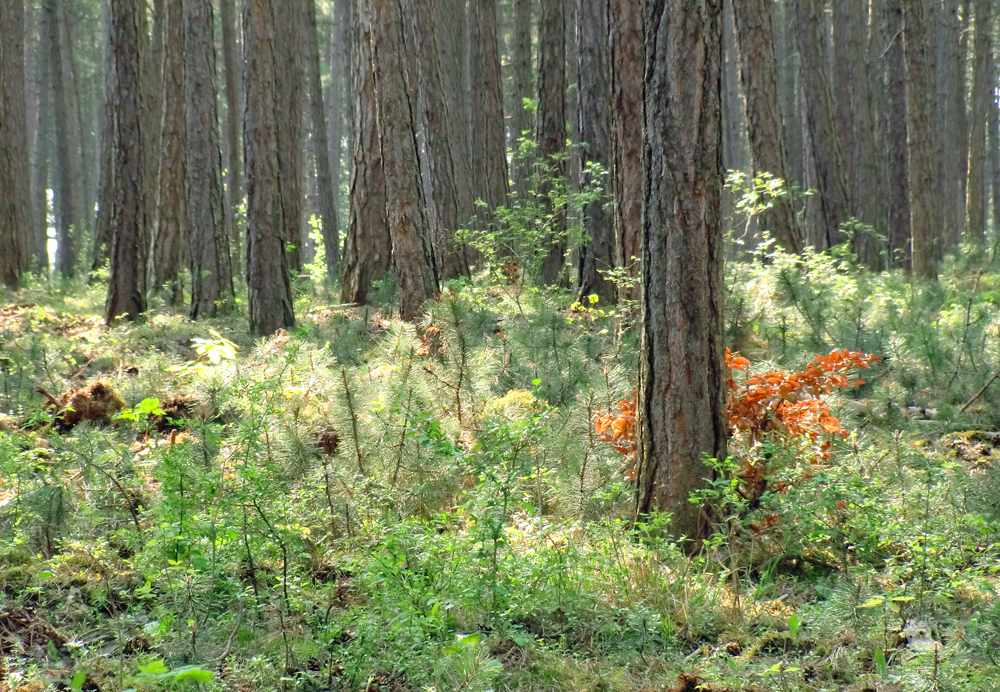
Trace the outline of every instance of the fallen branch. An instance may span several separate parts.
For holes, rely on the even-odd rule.
[[[960,410],[963,413],[986,392],[989,387],[998,379],[1000,379],[1000,370],[993,375],[993,376],[982,388],[979,392],[972,397]]]

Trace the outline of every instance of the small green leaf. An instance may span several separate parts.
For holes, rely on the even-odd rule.
[[[908,602],[916,600],[914,596],[903,596],[901,597],[895,597],[891,599],[894,602]]]
[[[873,597],[864,603],[856,607],[862,609],[875,607],[881,605],[885,602],[884,598],[878,597]]]
[[[140,672],[155,675],[161,675],[169,672],[169,670],[162,659],[156,659],[144,665],[140,665],[139,668]]]
[[[83,685],[86,680],[86,673],[82,671],[75,673],[72,679],[70,685],[70,690],[81,691]]]

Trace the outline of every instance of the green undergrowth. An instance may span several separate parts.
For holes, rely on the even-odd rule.
[[[697,553],[663,538],[667,516],[632,522],[631,462],[600,441],[592,422],[634,392],[638,345],[635,305],[609,306],[491,274],[451,285],[414,326],[394,319],[391,280],[375,287],[379,303],[361,308],[339,306],[331,289],[301,280],[296,287],[297,331],[253,342],[242,315],[193,324],[168,306],[157,304],[144,323],[111,329],[101,327],[99,288],[39,282],[3,299],[0,321],[0,667],[11,690],[648,690],[992,690],[1000,679],[1000,467],[998,463],[1000,391],[983,387],[1000,367],[1000,273],[972,250],[949,257],[938,284],[858,270],[848,255],[769,256],[766,262],[731,263],[727,272],[729,342],[759,369],[797,368],[836,347],[881,355],[863,385],[829,402],[851,434],[834,440],[831,461],[803,472],[792,450],[765,444],[746,452],[772,467],[771,492],[743,503],[724,474],[704,496],[715,509],[717,533]],[[123,401],[75,426],[47,397],[86,409],[96,381],[108,384]]]

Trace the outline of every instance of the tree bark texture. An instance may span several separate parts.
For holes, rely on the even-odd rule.
[[[611,158],[610,124],[611,86],[610,45],[608,0],[578,0],[579,74],[579,123],[581,155],[583,161],[597,163],[604,172],[609,169]],[[601,191],[600,196],[583,209],[583,226],[589,239],[580,250],[577,283],[581,296],[597,295],[602,304],[612,304],[615,300],[615,286],[601,273],[615,268],[615,241],[612,216],[607,209],[607,181],[605,175],[594,175],[585,169],[581,181],[581,186],[593,186]]]
[[[975,30],[971,120],[969,129],[967,215],[966,231],[970,240],[981,244],[985,241],[986,227],[986,189],[984,171],[986,158],[987,110],[993,102],[992,95],[996,88],[989,75],[993,24],[991,13],[991,0],[975,0]]]
[[[438,295],[438,277],[421,186],[420,167],[413,115],[417,107],[411,100],[403,59],[408,53],[405,38],[404,11],[400,0],[370,0],[372,27],[372,62],[374,73],[379,135],[387,192],[387,215],[393,251],[393,258],[402,319],[411,321],[418,317],[423,303]]]
[[[741,77],[745,96],[746,120],[751,150],[752,173],[755,177],[766,172],[785,182],[788,191],[790,183],[784,141],[784,132],[779,96],[773,24],[769,3],[765,0],[742,0],[733,5],[737,40],[741,64]],[[771,232],[778,243],[788,252],[800,253],[804,245],[789,196],[786,194],[769,199],[770,206],[762,215],[760,222],[762,228]]]
[[[0,0],[0,282],[12,287],[18,284],[21,273],[29,268],[28,255],[30,225],[30,176],[28,152],[27,106],[25,82],[24,0]]]
[[[57,271],[67,278],[72,278],[75,271],[76,257],[75,236],[80,228],[80,220],[77,216],[79,205],[70,166],[71,159],[70,142],[70,109],[62,53],[63,48],[59,27],[59,8],[57,0],[44,0],[45,41],[52,98],[54,131],[56,147],[55,154],[55,172],[56,184],[54,192],[57,234]]]
[[[610,23],[612,144],[613,153],[612,184],[614,195],[614,219],[617,266],[626,267],[628,275],[632,280],[637,280],[641,270],[642,189],[644,176],[642,158],[643,100],[643,12],[641,0],[610,0]],[[625,287],[623,298],[637,299],[635,292]]]
[[[823,9],[825,4],[824,0],[795,0],[798,43],[802,63],[807,119],[816,169],[818,194],[822,210],[823,230],[823,249],[842,242],[841,224],[851,216],[852,205],[844,169],[843,150],[836,124],[836,115],[826,57]]]
[[[138,0],[111,0],[111,47],[114,75],[114,179],[112,201],[112,242],[110,254],[110,276],[104,319],[109,325],[120,319],[133,320],[140,318],[146,309],[146,274],[148,247],[144,193],[144,142],[142,128],[143,111],[142,96],[142,39],[146,31],[145,13]]]
[[[186,257],[185,221],[187,216],[185,195],[186,155],[191,149],[186,142],[185,111],[185,70],[184,0],[166,0],[164,31],[165,38],[163,55],[161,113],[156,122],[162,133],[160,148],[150,153],[158,158],[158,167],[155,215],[152,227],[152,253],[150,264],[150,281],[154,290],[167,287],[168,302],[179,306],[184,299],[180,276]]]
[[[913,273],[919,277],[936,278],[935,239],[939,229],[937,209],[940,200],[936,194],[935,175],[933,115],[934,76],[929,30],[929,0],[901,0],[904,21],[903,50],[906,70],[907,144],[911,223],[911,260]]]
[[[489,211],[507,204],[508,179],[499,40],[497,22],[497,0],[470,0],[470,37],[472,93],[472,155],[475,197],[485,202]]]
[[[463,222],[457,177],[454,167],[455,155],[445,96],[446,78],[441,69],[440,30],[433,20],[432,8],[433,0],[416,0],[412,14],[414,23],[415,49],[419,78],[420,112],[424,132],[425,168],[427,172],[429,197],[427,206],[432,229],[433,243],[441,277],[447,280],[469,274],[469,264],[465,249],[454,242],[454,234]]]
[[[191,273],[191,319],[212,318],[231,309],[234,297],[233,274],[225,217],[219,123],[217,106],[215,42],[213,37],[214,21],[211,0],[184,0],[184,68],[185,136],[188,156],[186,166],[185,188],[188,256]]]
[[[902,33],[903,29],[903,18],[901,0],[886,0],[884,9],[886,17],[884,39],[887,46],[884,70],[886,103],[885,115],[888,189],[890,194],[888,201],[888,236],[889,266],[910,270],[910,211],[909,176],[907,154],[907,110],[905,68]]]
[[[706,531],[702,508],[688,501],[692,492],[704,487],[710,472],[702,458],[726,459],[727,435],[725,404],[723,245],[721,202],[724,178],[722,162],[722,23],[721,0],[669,0],[647,4],[647,37],[644,146],[646,167],[643,230],[643,324],[641,357],[638,513],[672,512],[671,533],[698,540]]]
[[[543,170],[543,180],[539,187],[548,220],[548,251],[542,265],[541,280],[545,285],[557,284],[565,262],[566,242],[566,221],[564,211],[555,206],[551,198],[553,178],[565,180],[567,171],[564,154],[566,141],[565,6],[564,0],[540,0],[538,103],[536,134],[539,162]]]
[[[280,329],[292,328],[295,322],[285,246],[286,232],[278,152],[279,141],[276,75],[274,14],[271,0],[243,0],[244,60],[244,82],[246,89],[246,104],[244,114],[244,158],[246,165],[247,193],[247,253],[246,264],[251,333],[258,336],[268,336]]]
[[[533,98],[532,78],[532,0],[513,0],[513,45],[511,53],[513,81],[513,100],[511,118],[511,150],[516,154],[519,149],[519,140],[524,136],[530,137],[532,128],[530,111],[525,107],[524,98]],[[527,193],[531,164],[529,160],[515,157],[513,174],[514,188],[520,197]]]
[[[238,271],[242,245],[242,228],[240,222],[239,211],[243,198],[243,165],[240,146],[239,135],[243,99],[239,89],[240,85],[236,38],[237,29],[234,8],[234,0],[220,0],[220,19],[222,26],[223,68],[226,97],[227,184],[227,197],[231,255],[233,259],[234,269]]]
[[[329,149],[320,67],[319,44],[317,33],[316,0],[304,0],[305,10],[304,42],[306,57],[306,71],[309,87],[313,150],[316,169],[316,181],[322,232],[326,254],[325,260],[330,271],[335,272],[339,267],[339,233],[335,199],[335,194]]]
[[[392,261],[392,243],[389,233],[385,175],[379,141],[371,47],[371,27],[366,6],[368,0],[355,0],[352,28],[353,59],[351,69],[352,92],[354,97],[353,114],[355,136],[351,177],[350,202],[350,220],[345,243],[342,271],[342,300],[346,303],[365,304],[372,280],[381,279],[390,268]]]
[[[302,6],[305,0],[272,0],[275,39],[273,44],[277,93],[276,110],[278,130],[278,157],[280,169],[279,183],[281,195],[288,263],[295,273],[301,272],[305,237],[302,151],[303,93],[304,74],[302,68]]]

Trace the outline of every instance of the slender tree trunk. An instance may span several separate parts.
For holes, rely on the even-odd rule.
[[[930,13],[928,7],[930,0],[901,0],[904,21],[903,44],[906,69],[907,143],[911,222],[911,260],[913,273],[920,277],[936,279],[935,253],[934,246],[938,226],[937,207],[939,203],[934,182],[934,133],[932,127],[934,81],[931,47],[928,33]]]
[[[613,156],[612,185],[614,192],[614,205],[617,266],[627,268],[628,277],[634,281],[639,278],[641,266],[642,188],[644,177],[642,159],[643,95],[643,10],[641,0],[610,0],[611,87],[612,142]],[[637,299],[637,292],[625,287],[622,298]]]
[[[382,278],[389,269],[392,261],[392,247],[387,216],[386,182],[381,149],[379,143],[371,49],[371,27],[367,12],[362,13],[360,4],[368,0],[355,0],[352,17],[353,59],[351,68],[352,92],[354,96],[353,116],[355,136],[351,177],[350,204],[350,221],[345,242],[342,272],[342,300],[346,303],[365,304],[373,280]]]
[[[472,158],[476,197],[486,202],[488,211],[507,204],[508,178],[500,61],[500,50],[497,23],[497,0],[470,0],[470,27],[471,73],[473,82],[472,123]]]
[[[802,121],[798,98],[800,73],[797,61],[798,56],[792,26],[794,14],[789,2],[771,5],[774,21],[775,52],[779,71],[779,86],[784,133],[785,150],[787,155],[786,162],[790,184],[801,184],[803,180],[802,160],[803,156],[802,129],[800,125]]]
[[[246,164],[247,192],[247,256],[246,263],[251,333],[258,336],[268,336],[280,329],[293,327],[295,322],[285,246],[287,216],[282,211],[283,202],[278,151],[279,146],[276,67],[282,63],[276,59],[274,47],[276,40],[272,0],[243,0],[244,63],[243,68],[246,102],[244,114],[244,157]]]
[[[372,62],[374,73],[379,135],[387,190],[387,216],[392,244],[398,294],[401,301],[400,312],[402,319],[411,321],[418,317],[423,303],[437,295],[438,279],[434,256],[430,241],[430,229],[423,200],[413,112],[417,109],[410,99],[403,58],[409,54],[404,36],[404,13],[400,0],[370,0],[372,28]]]
[[[644,143],[646,168],[643,231],[643,322],[640,383],[638,513],[672,512],[671,533],[697,540],[707,532],[702,509],[688,501],[692,492],[704,487],[711,472],[703,463],[704,456],[725,460],[727,444],[725,405],[723,242],[721,203],[724,175],[722,164],[722,16],[720,0],[670,0],[647,4],[647,36]]]
[[[435,25],[438,29],[439,47],[442,73],[448,76],[444,93],[453,160],[452,164],[459,201],[459,219],[461,224],[467,224],[476,212],[474,203],[476,198],[471,141],[472,134],[467,80],[471,79],[469,35],[465,0],[439,0],[431,3],[434,9]],[[471,262],[474,258],[474,253],[467,248],[466,252]]]
[[[986,139],[987,114],[996,85],[992,83],[989,74],[993,24],[991,14],[991,0],[975,0],[975,29],[972,104],[968,157],[967,234],[970,240],[981,244],[985,241],[986,225],[986,188],[984,176],[984,169],[986,158]]]
[[[609,169],[611,161],[611,80],[609,18],[609,0],[578,0],[579,74],[579,123],[582,161],[597,163],[603,172]],[[580,254],[577,282],[581,296],[595,294],[604,305],[615,301],[615,286],[601,273],[615,268],[615,240],[612,215],[607,210],[606,177],[584,169],[581,185],[598,187],[603,193],[583,209],[583,226],[589,239]]]
[[[30,181],[28,150],[27,107],[25,88],[24,0],[0,0],[0,282],[12,287],[19,283],[21,272],[28,268]]]
[[[98,205],[92,249],[91,264],[91,272],[95,271],[109,261],[113,234],[111,216],[113,204],[114,168],[114,148],[115,126],[113,110],[113,101],[115,92],[113,67],[110,46],[110,18],[106,16],[105,49],[104,63],[105,71],[104,90],[101,107],[100,170],[98,180],[97,201]]]
[[[885,115],[888,189],[890,193],[888,201],[888,246],[890,267],[910,269],[910,232],[909,177],[907,155],[907,113],[905,67],[902,36],[903,26],[902,6],[900,0],[886,0],[884,10],[886,19],[885,24],[884,42],[887,47],[884,71],[885,80],[886,110]]]
[[[870,11],[866,2],[858,20],[863,46],[859,60],[860,82],[857,99],[856,176],[853,188],[856,201],[857,216],[876,231],[873,235],[866,229],[856,235],[858,256],[871,270],[878,271],[884,269],[884,244],[880,238],[886,229],[885,179],[881,172],[880,147],[884,140],[883,127],[879,117],[877,104],[883,90],[878,64],[885,47],[881,37],[881,14],[876,1]]]
[[[825,51],[823,11],[825,3],[821,0],[795,0],[798,43],[802,64],[808,125],[816,169],[818,193],[821,205],[823,224],[822,249],[839,243],[843,240],[839,226],[851,216],[852,205],[844,171],[843,151],[836,125],[835,112]]]
[[[273,18],[275,37],[274,46],[277,96],[278,154],[280,169],[281,204],[288,247],[288,263],[293,272],[300,273],[305,242],[302,150],[303,86],[304,77],[301,57],[302,21],[302,5],[306,0],[272,0]]]
[[[187,151],[185,187],[188,251],[192,282],[190,319],[212,318],[231,309],[234,295],[232,267],[225,221],[219,121],[217,112],[216,67],[215,45],[213,36],[214,20],[211,0],[184,0],[184,68],[185,136]]]
[[[997,60],[995,55],[991,53],[989,57],[989,81],[994,88],[989,97],[987,109],[988,110],[987,127],[989,135],[989,158],[991,205],[993,224],[994,229],[1000,228],[1000,108],[998,108],[996,88],[998,84]]]
[[[540,165],[546,172],[544,177],[566,179],[565,146],[566,137],[565,12],[564,0],[540,0],[539,41],[539,83],[536,137]],[[558,281],[565,262],[566,243],[565,232],[566,228],[564,212],[553,204],[551,197],[552,184],[550,179],[538,187],[548,214],[552,218],[549,222],[550,229],[549,249],[542,266],[541,280],[545,284],[554,284]]]
[[[326,252],[325,261],[332,274],[339,268],[339,237],[338,222],[335,203],[335,191],[331,169],[327,132],[327,122],[325,113],[320,70],[319,44],[317,35],[316,0],[305,0],[305,9],[304,44],[306,55],[306,70],[309,84],[313,143],[322,231]]]
[[[52,93],[53,116],[56,146],[56,180],[55,201],[57,228],[57,269],[65,278],[72,278],[75,270],[76,258],[75,236],[80,227],[80,221],[74,215],[79,206],[75,201],[74,180],[69,169],[71,157],[70,146],[70,111],[63,67],[62,44],[59,28],[59,9],[57,0],[43,0],[48,67]]]
[[[531,115],[523,100],[533,96],[532,81],[532,0],[513,0],[514,9],[512,61],[513,85],[513,96],[511,136],[511,151],[518,153],[520,139],[531,134]],[[527,193],[531,162],[526,158],[514,158],[514,187],[520,198]]]
[[[167,3],[172,0],[152,0],[153,18],[151,36],[144,31],[140,37],[140,52],[142,56],[142,114],[141,127],[145,154],[143,166],[143,195],[146,220],[150,235],[155,237],[157,221],[159,214],[160,173],[162,168],[162,147],[164,143],[163,120],[166,99],[164,78],[165,56],[165,38],[167,19]],[[175,101],[181,128],[183,128],[183,97],[182,70],[183,20],[182,8],[178,2],[176,8],[176,46],[169,46],[174,52],[177,91],[170,95]],[[171,242],[180,247],[171,250],[178,258],[162,281],[171,283],[173,305],[178,305],[183,301],[181,283],[176,278],[181,268],[183,245],[181,235],[171,237]],[[147,280],[153,289],[162,287],[153,282],[155,257],[150,253]],[[181,171],[180,189],[183,196],[183,171]],[[182,223],[183,211],[179,217],[178,224]],[[144,22],[145,16],[146,0],[143,4]],[[183,153],[183,142],[179,149]]]
[[[340,183],[343,164],[343,140],[345,132],[349,133],[350,127],[344,128],[345,110],[348,114],[345,120],[350,120],[349,109],[344,106],[350,102],[348,91],[351,85],[348,73],[348,44],[351,36],[349,6],[349,0],[337,0],[334,4],[335,11],[334,24],[330,33],[329,57],[331,76],[331,87],[328,92],[329,100],[328,118],[329,124],[329,153],[335,208],[340,196]],[[330,248],[330,239],[325,239],[328,269],[332,259],[339,269],[340,248],[339,232],[335,247]],[[332,280],[339,272],[330,271],[329,276]]]
[[[38,225],[33,256],[38,270],[47,276],[52,268],[49,254],[48,243],[50,212],[48,193],[52,182],[50,172],[51,145],[54,138],[54,119],[53,115],[51,79],[49,68],[48,51],[44,49],[47,32],[46,14],[42,6],[39,30],[39,39],[36,54],[38,99],[39,103],[35,142],[32,143],[35,149],[36,175],[32,204],[38,219]]]
[[[744,119],[745,109],[740,91],[740,72],[734,18],[734,3],[730,2],[724,4],[723,17],[723,47],[724,53],[723,82],[724,165],[726,170],[749,171],[750,167],[746,150],[747,128]]]
[[[141,94],[142,84],[141,42],[146,30],[145,14],[138,0],[111,0],[111,48],[115,87],[113,103],[115,126],[114,149],[114,176],[112,218],[113,235],[108,293],[105,309],[105,320],[109,325],[120,319],[137,320],[146,310],[147,233],[144,200],[144,143],[142,131],[143,107]]]
[[[773,26],[769,3],[765,0],[740,0],[734,7],[737,40],[741,63],[741,75],[746,102],[746,119],[751,149],[752,172],[755,177],[766,172],[790,185],[784,142],[784,132],[779,98]],[[769,230],[780,245],[788,252],[800,253],[804,245],[789,196],[786,194],[769,199],[770,207],[761,217],[762,229]]]
[[[152,227],[152,253],[150,264],[150,281],[154,290],[165,288],[168,302],[178,307],[184,300],[180,275],[186,258],[184,251],[188,245],[185,230],[187,214],[185,190],[186,166],[186,154],[202,155],[186,144],[184,66],[186,45],[184,27],[184,0],[165,0],[164,29],[165,39],[161,74],[162,94],[160,99],[161,113],[155,122],[162,133],[160,148],[150,153],[158,158],[157,188],[154,207],[156,214]]]
[[[239,90],[238,60],[236,44],[236,19],[234,11],[234,0],[220,0],[220,19],[222,26],[222,37],[227,119],[226,124],[227,158],[227,199],[231,254],[233,259],[234,273],[238,273],[241,262],[242,234],[239,211],[243,198],[243,182],[242,178],[243,166],[239,138],[240,116],[243,100]]]

